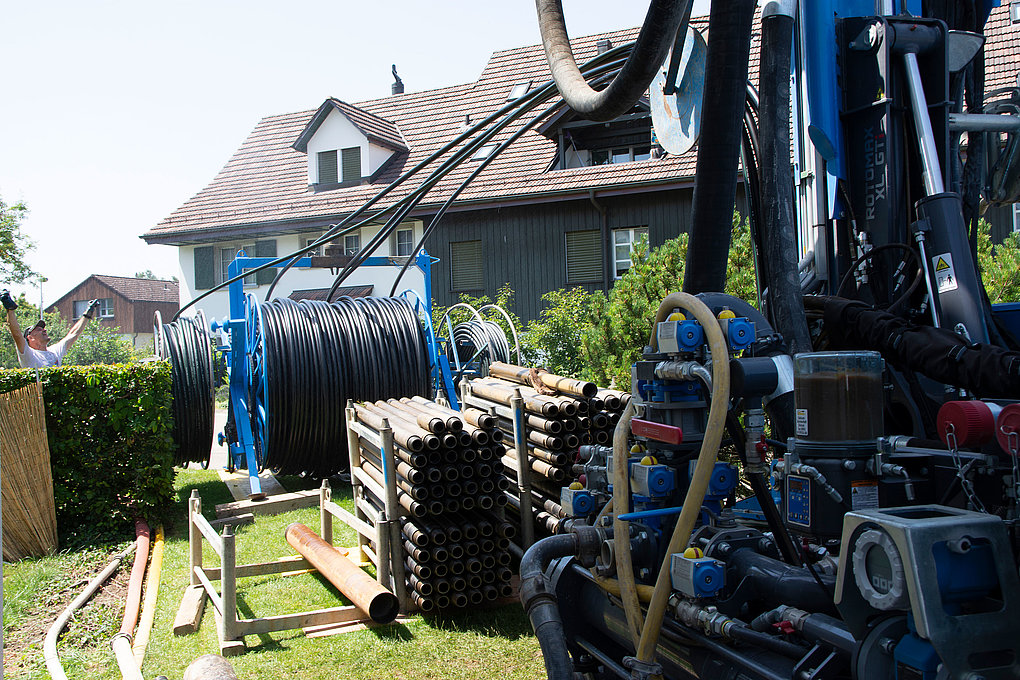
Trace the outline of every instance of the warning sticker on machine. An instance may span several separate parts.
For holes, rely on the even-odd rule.
[[[879,498],[878,485],[877,481],[869,480],[851,481],[851,506],[853,510],[875,508],[879,508]]]
[[[935,276],[936,288],[939,293],[955,290],[958,288],[958,284],[951,254],[947,252],[933,257],[932,259]]]
[[[808,428],[808,409],[795,409],[796,431],[797,436],[808,436],[809,433]]]

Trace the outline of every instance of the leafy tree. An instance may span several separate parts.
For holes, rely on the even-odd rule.
[[[538,366],[543,366],[553,373],[568,376],[578,376],[583,374],[586,367],[580,350],[585,329],[589,327],[595,314],[605,305],[605,297],[600,293],[591,293],[580,287],[569,289],[560,289],[545,293],[541,298],[548,304],[542,310],[538,318],[529,323],[523,337],[527,364]]]
[[[82,333],[65,356],[63,365],[113,364],[135,362],[138,357],[130,341],[120,336],[116,329],[110,329],[102,326],[98,320],[94,319],[87,323]],[[0,368],[19,368],[16,345],[9,331],[4,327],[0,332]],[[32,326],[39,319],[39,309],[22,294],[17,300],[19,307],[16,313],[20,324],[23,330]],[[57,312],[43,314],[49,336],[56,342],[65,336],[71,325]]]
[[[992,303],[1020,301],[1020,233],[1012,232],[1001,244],[993,245],[991,241],[991,226],[986,220],[979,220],[977,257],[985,288]]]
[[[0,197],[0,283],[21,282],[31,277],[35,274],[25,261],[25,255],[35,246],[21,230],[21,223],[28,211],[24,203],[20,202],[8,205]]]
[[[64,365],[116,364],[129,363],[137,361],[137,356],[130,340],[123,337],[118,333],[119,329],[113,329],[103,326],[97,318],[87,321],[82,333],[65,356]]]
[[[155,275],[151,269],[147,269],[147,270],[135,273],[133,278],[153,280],[167,280],[177,282],[178,280],[177,276],[165,277]]]

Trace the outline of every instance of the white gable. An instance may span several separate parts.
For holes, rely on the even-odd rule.
[[[318,183],[318,152],[335,150],[339,160],[341,150],[346,148],[361,147],[361,177],[370,177],[396,152],[373,143],[342,113],[334,108],[327,115],[307,143],[307,157],[309,184]]]

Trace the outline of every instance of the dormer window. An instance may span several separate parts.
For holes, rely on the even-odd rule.
[[[371,182],[396,153],[407,153],[408,148],[399,130],[393,123],[374,114],[336,99],[329,99],[314,113],[293,146],[295,150],[307,154],[309,183],[314,190],[323,189],[328,190],[358,184],[365,180]]]
[[[647,102],[643,98],[627,113],[609,122],[595,123],[577,118],[573,112],[567,110],[547,121],[539,130],[541,134],[556,141],[559,152],[550,168],[556,170],[634,162],[650,160],[653,156],[651,116]]]

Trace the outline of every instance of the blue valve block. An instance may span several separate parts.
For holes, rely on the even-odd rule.
[[[744,317],[737,317],[729,320],[726,325],[727,341],[731,352],[737,353],[743,350],[751,344],[755,338],[755,328],[754,324]]]
[[[658,464],[650,465],[643,465],[638,461],[632,465],[630,470],[631,490],[633,494],[653,499],[669,497],[676,488],[675,475],[673,469],[665,465]]]
[[[588,515],[594,510],[595,504],[593,499],[589,492],[585,489],[571,489],[568,487],[561,488],[560,503],[562,508],[568,517],[580,517]]]
[[[688,558],[679,553],[673,553],[671,557],[671,584],[674,589],[691,598],[701,598],[714,597],[725,585],[725,565],[710,557]]]

